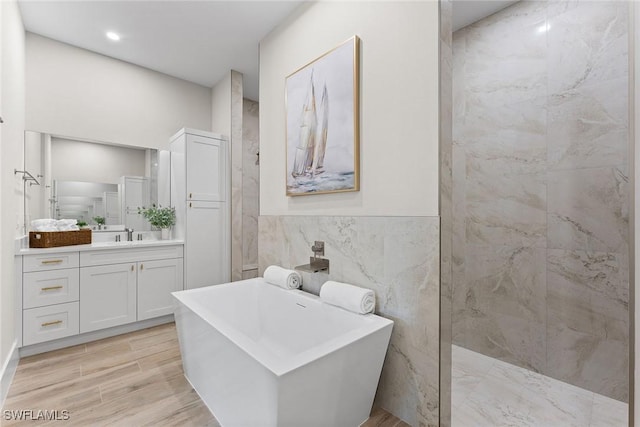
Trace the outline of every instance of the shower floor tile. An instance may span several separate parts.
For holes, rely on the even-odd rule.
[[[453,346],[452,353],[452,427],[492,426],[555,427],[573,426],[580,427],[627,427],[627,404],[554,379],[483,355],[458,346]]]

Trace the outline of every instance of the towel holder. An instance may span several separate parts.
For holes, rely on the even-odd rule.
[[[21,173],[23,176],[23,181],[28,182],[26,181],[31,181],[29,186],[36,185],[40,185],[39,181],[30,173],[26,170],[22,171],[15,169],[14,170],[14,175]]]

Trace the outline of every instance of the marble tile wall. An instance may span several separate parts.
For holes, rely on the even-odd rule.
[[[452,112],[453,106],[452,89],[452,5],[452,0],[441,0],[439,4],[440,8],[440,29],[439,52],[440,59],[439,116],[439,173],[440,189],[439,206],[441,219],[440,248],[441,267],[440,278],[440,427],[446,427],[451,425],[452,347],[452,272],[453,240],[452,157],[453,153],[452,136]]]
[[[259,120],[258,116],[259,108],[259,103],[245,98],[243,102],[243,138],[242,147],[243,153],[242,180],[242,223],[243,279],[257,276],[258,252],[258,232],[259,198]]]
[[[303,274],[303,289],[317,294],[324,280],[335,280],[373,289],[377,297],[376,312],[394,321],[394,327],[378,389],[375,403],[414,426],[439,426],[439,264],[439,217],[340,217],[318,216],[259,216],[259,269],[261,274],[268,265],[275,264],[290,268],[307,263],[315,240],[325,241],[325,255],[330,261],[330,273]]]
[[[231,162],[231,281],[242,280],[243,250],[243,131],[243,74],[231,69],[231,135],[230,140]]]
[[[453,41],[454,120],[453,137],[453,343],[625,402],[628,397],[628,121],[627,1],[525,1],[517,4],[456,32]]]

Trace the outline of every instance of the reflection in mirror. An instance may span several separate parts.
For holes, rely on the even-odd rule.
[[[42,186],[24,184],[25,232],[29,231],[29,225],[32,220],[41,218],[74,219],[88,223],[97,231],[96,217],[103,217],[107,228],[112,230],[127,227],[142,231],[150,229],[150,225],[137,212],[137,208],[157,203],[158,161],[158,150],[125,146],[58,136],[32,131],[25,131],[25,170],[38,177]]]
[[[50,217],[56,219],[71,218],[91,224],[97,223],[93,218],[100,217],[105,218],[105,225],[116,225],[121,224],[120,205],[118,194],[118,185],[114,184],[74,181],[65,181],[53,180],[51,211]]]

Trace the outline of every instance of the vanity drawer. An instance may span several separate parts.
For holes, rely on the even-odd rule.
[[[44,307],[35,308],[23,310],[23,345],[30,345],[79,334],[79,302],[71,302],[73,303],[60,304]]]
[[[32,255],[25,255],[23,258],[23,272],[29,272],[51,270],[79,267],[79,252],[69,252],[67,253]]]
[[[66,269],[38,272],[23,273],[23,308],[26,309],[70,302],[78,301],[79,297],[79,268]]]
[[[168,245],[166,246],[158,246],[130,248],[121,248],[110,250],[88,251],[80,253],[80,263],[81,267],[86,267],[115,264],[165,259],[183,258],[183,245]]]

